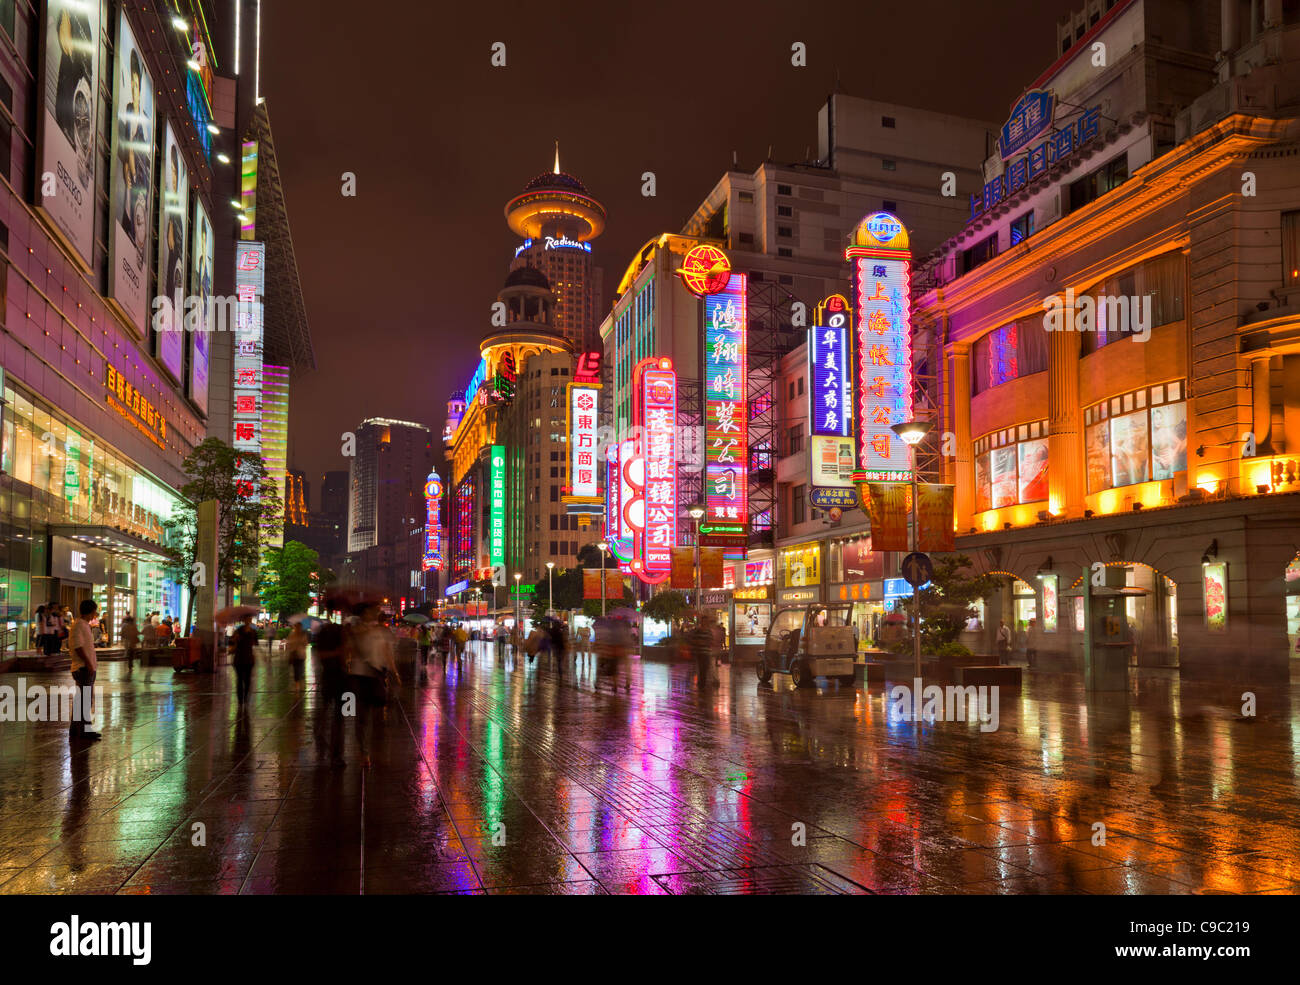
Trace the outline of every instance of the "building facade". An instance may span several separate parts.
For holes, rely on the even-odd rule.
[[[940,348],[938,441],[946,440],[953,454],[939,457],[946,480],[954,483],[958,546],[982,570],[1004,576],[1004,591],[988,601],[986,632],[1000,620],[1038,632],[1038,650],[1077,668],[1089,636],[1094,657],[1107,647],[1131,664],[1177,667],[1187,676],[1286,678],[1300,635],[1300,501],[1295,450],[1300,428],[1300,146],[1300,10],[1292,3],[1122,1],[1088,8],[1059,39],[1065,50],[1016,103],[963,231],[944,243],[920,278],[914,313],[919,349]],[[1105,67],[1093,64],[1098,44],[1110,53]]]

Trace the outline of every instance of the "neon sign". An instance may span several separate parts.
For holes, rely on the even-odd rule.
[[[620,563],[620,569],[626,573],[631,571],[630,565],[633,549],[633,529],[627,519],[627,508],[631,501],[633,490],[625,475],[625,464],[629,466],[635,456],[635,441],[628,440],[611,446],[607,460],[608,470],[606,488],[607,503],[606,530],[607,542],[611,553]]]
[[[530,238],[524,241],[520,246],[516,248],[514,255],[516,258],[523,252],[531,248],[533,244],[533,240]]]
[[[851,314],[846,298],[834,294],[818,307],[808,349],[812,416],[810,424],[812,434],[845,437],[852,433],[852,369],[848,338]]]
[[[731,276],[725,289],[705,298],[706,500],[708,524],[700,529],[709,533],[708,544],[715,546],[745,546],[747,539],[748,446],[746,275],[736,274]]]
[[[726,290],[730,282],[731,270],[729,260],[724,252],[716,247],[707,245],[699,245],[689,251],[683,261],[683,265],[676,272],[681,278],[688,291],[700,297]]]
[[[854,277],[858,312],[859,400],[859,462],[866,479],[891,479],[911,476],[908,448],[891,430],[891,425],[912,419],[912,378],[910,328],[910,249],[907,231],[890,213],[876,213],[865,218],[855,232],[854,243],[846,251],[846,258],[855,263]]]
[[[569,384],[570,485],[572,496],[593,499],[597,497],[596,437],[597,433],[599,384],[583,385]]]
[[[548,250],[561,248],[570,249],[576,249],[591,253],[591,244],[570,239],[566,236],[562,235],[559,237],[553,237],[549,236],[545,237],[544,249]],[[531,245],[531,240],[527,240],[527,245]]]
[[[1016,193],[1057,164],[1069,160],[1077,149],[1097,138],[1100,133],[1101,107],[1095,106],[1085,111],[1076,121],[1049,134],[1047,138],[1034,146],[1025,154],[1006,164],[1004,172],[985,183],[981,193],[970,195],[970,219],[972,220],[1004,199]],[[1027,120],[1030,106],[1018,103],[1016,108],[1025,112]],[[1004,159],[1009,155],[1003,151]]]
[[[664,581],[671,572],[671,556],[677,533],[676,450],[676,428],[677,406],[676,375],[669,357],[650,357],[638,363],[634,371],[634,419],[642,434],[641,455],[623,467],[624,480],[634,487],[634,497],[624,509],[634,528],[634,555],[631,565],[634,573],[646,583],[655,584]],[[635,505],[640,500],[640,524],[638,529]],[[639,481],[642,495],[635,495]]]
[[[580,354],[574,375],[575,381],[584,383],[599,382],[602,362],[602,353],[595,351],[591,351]]]
[[[490,530],[489,535],[490,565],[495,566],[504,565],[505,532],[504,527],[505,505],[505,446],[494,445],[491,449],[490,482]]]
[[[456,498],[455,532],[453,544],[456,570],[468,570],[474,566],[474,547],[473,540],[474,518],[474,479],[470,477],[464,480],[457,489]]]
[[[442,552],[440,522],[440,504],[443,488],[436,469],[429,472],[424,489],[424,494],[426,501],[426,532],[425,549],[422,561],[422,570],[442,570],[444,563]]]

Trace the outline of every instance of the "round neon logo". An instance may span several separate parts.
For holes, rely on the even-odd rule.
[[[700,297],[720,292],[726,288],[730,280],[731,270],[727,256],[716,247],[708,245],[699,245],[690,250],[683,261],[682,267],[677,270],[688,290]]]
[[[901,233],[903,228],[901,222],[890,213],[878,212],[868,217],[865,221],[866,230],[880,243],[888,243]]]

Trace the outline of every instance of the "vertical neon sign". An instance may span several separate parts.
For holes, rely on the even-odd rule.
[[[491,449],[490,478],[490,520],[489,543],[490,565],[495,566],[504,565],[505,527],[505,446],[495,445]]]
[[[710,542],[720,546],[716,535],[737,539],[735,546],[745,546],[748,531],[747,490],[748,476],[748,446],[746,274],[732,274],[723,290],[705,296],[706,501],[708,522],[700,530],[710,535]]]
[[[910,253],[908,232],[899,220],[890,213],[880,212],[867,216],[855,231],[854,244],[847,248],[845,258],[854,262],[855,294],[858,310],[859,404],[859,462],[865,478],[887,480],[911,476],[908,448],[892,431],[890,426],[912,419],[912,379],[910,325]]]
[[[634,371],[634,421],[641,431],[640,470],[633,461],[624,467],[624,480],[634,484],[639,477],[643,480],[641,503],[642,523],[638,531],[634,522],[634,556],[631,569],[645,582],[655,584],[667,579],[671,569],[671,554],[677,538],[676,447],[676,375],[669,357],[651,357],[638,363]],[[629,502],[624,509],[625,514],[633,518],[635,502]]]
[[[440,522],[440,502],[443,490],[436,468],[428,475],[424,489],[424,494],[426,501],[426,537],[425,550],[422,561],[422,570],[442,570],[444,566],[442,552]]]

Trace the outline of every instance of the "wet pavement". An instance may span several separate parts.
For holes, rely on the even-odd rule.
[[[214,678],[103,664],[103,741],[70,753],[65,725],[0,722],[0,893],[186,894],[379,893],[1293,893],[1300,889],[1300,687],[1259,687],[1257,717],[1241,719],[1241,685],[1191,684],[1160,676],[1142,677],[1125,693],[1088,700],[1076,678],[1035,678],[1020,694],[1001,694],[998,730],[984,733],[976,722],[892,722],[886,686],[794,691],[785,677],[760,686],[751,667],[719,668],[720,687],[698,692],[690,666],[633,661],[615,686],[584,660],[563,673],[496,655],[488,644],[473,644],[462,664],[434,664],[424,685],[409,672],[374,736],[372,769],[361,770],[352,727],[346,728],[343,768],[317,758],[313,682],[296,688],[282,655],[260,653],[249,714],[238,714],[229,667]],[[68,675],[27,675],[28,684],[66,684]]]

